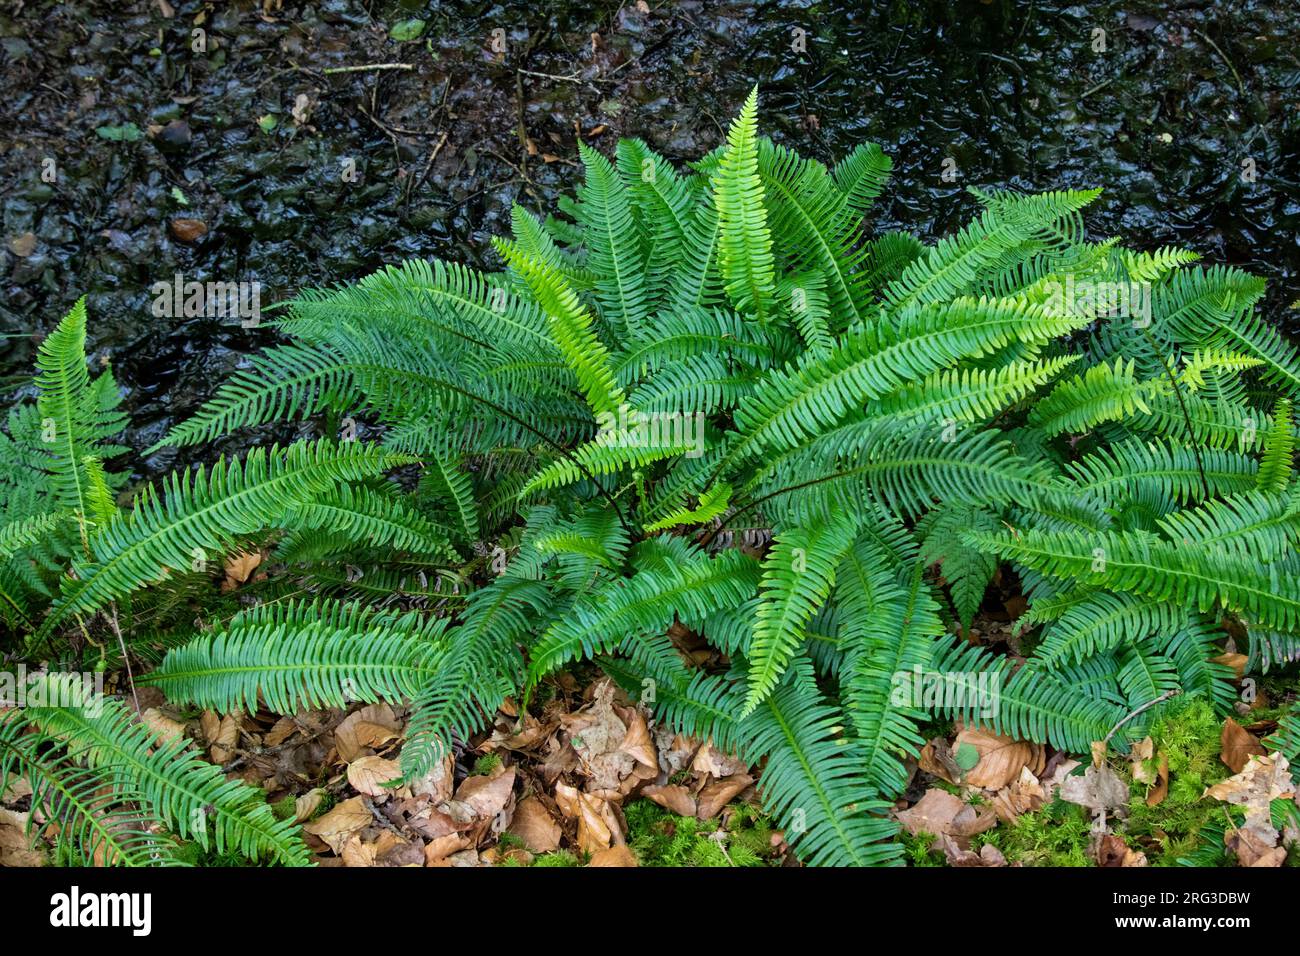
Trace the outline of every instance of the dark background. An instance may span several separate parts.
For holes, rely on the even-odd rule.
[[[760,123],[768,135],[829,163],[865,139],[877,140],[895,160],[895,181],[875,209],[875,223],[933,238],[957,228],[975,209],[966,185],[1043,189],[1100,185],[1106,191],[1087,216],[1093,236],[1120,235],[1138,249],[1176,243],[1270,279],[1265,314],[1288,331],[1300,328],[1300,283],[1300,8],[1292,1],[1228,3],[767,3],[656,2],[633,4],[373,2],[21,2],[5,0],[0,11],[0,200],[4,205],[0,243],[0,386],[13,397],[41,339],[81,293],[89,294],[92,346],[115,369],[134,423],[128,443],[143,449],[203,401],[243,355],[273,340],[273,333],[215,319],[155,319],[149,286],[180,271],[188,281],[259,281],[264,306],[305,287],[354,279],[386,262],[433,255],[496,268],[487,237],[506,231],[513,200],[543,213],[576,182],[576,136],[608,152],[619,135],[639,135],[679,163],[712,149],[753,83],[761,83]],[[133,464],[143,476],[208,452],[164,452]],[[168,224],[178,216],[202,220],[208,232],[196,241],[179,242]],[[404,43],[389,37],[393,25],[412,17],[427,22],[423,37]],[[409,62],[414,69],[325,75],[327,67]],[[195,23],[208,33],[207,53],[191,52]],[[58,183],[40,181],[44,157],[56,158]],[[104,138],[126,123],[141,131],[135,141]],[[341,181],[345,158],[357,160],[360,182]],[[490,50],[494,30],[505,31],[506,55]],[[956,182],[941,179],[946,156],[957,163]],[[1241,178],[1246,158],[1254,160],[1256,182]],[[291,116],[303,93],[309,114]]]

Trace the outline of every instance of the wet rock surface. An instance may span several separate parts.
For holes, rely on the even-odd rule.
[[[1087,219],[1093,236],[1120,235],[1139,249],[1177,243],[1269,278],[1266,314],[1285,329],[1295,325],[1300,243],[1300,14],[1292,3],[857,3],[771,4],[698,2],[631,4],[358,2],[93,0],[77,4],[26,1],[0,11],[0,149],[5,171],[0,252],[0,375],[8,389],[30,367],[38,340],[82,292],[88,294],[97,357],[112,360],[134,422],[128,443],[141,450],[201,403],[246,354],[274,338],[233,318],[154,316],[154,282],[258,282],[264,307],[306,286],[352,280],[387,262],[435,255],[495,268],[488,237],[506,231],[512,201],[543,211],[575,183],[576,139],[608,150],[619,136],[639,136],[680,163],[717,146],[726,122],[755,81],[761,84],[764,132],[806,154],[831,161],[865,138],[879,142],[895,159],[895,182],[874,210],[875,223],[933,237],[958,227],[976,207],[966,185],[1043,189],[1100,185],[1107,190]],[[188,450],[136,462],[143,475],[207,453]],[[221,447],[236,450],[251,438],[237,435]]]

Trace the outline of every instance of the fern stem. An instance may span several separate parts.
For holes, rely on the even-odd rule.
[[[1189,441],[1193,450],[1205,498],[1210,500],[1211,492],[1206,475],[1199,445],[1194,440],[1194,431],[1183,394],[1163,352],[1158,346],[1146,326],[1140,326],[1140,330],[1160,360],[1170,382],[1184,418]]]

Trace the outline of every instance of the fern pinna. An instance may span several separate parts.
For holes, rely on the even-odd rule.
[[[716,151],[680,171],[637,139],[619,143],[612,159],[583,145],[584,184],[545,218],[516,207],[511,238],[495,241],[505,269],[486,274],[449,262],[405,262],[346,287],[301,293],[276,323],[288,342],[261,353],[162,444],[192,445],[278,420],[364,419],[383,430],[379,447],[345,452],[333,444],[168,486],[166,506],[147,496],[133,514],[93,523],[65,491],[60,506],[94,527],[75,580],[59,586],[42,631],[87,619],[173,565],[182,547],[218,548],[270,533],[281,578],[315,596],[246,610],[171,651],[147,679],[174,698],[217,708],[296,708],[353,699],[410,698],[414,707],[402,770],[413,777],[483,726],[508,695],[530,696],[553,670],[590,658],[675,729],[712,739],[761,767],[760,793],[804,861],[817,864],[899,863],[887,808],[905,786],[928,720],[953,717],[1077,752],[1106,737],[1123,749],[1174,692],[1231,705],[1229,674],[1218,662],[1227,622],[1245,629],[1259,667],[1295,656],[1300,632],[1292,403],[1300,389],[1296,351],[1255,315],[1263,284],[1236,269],[1198,267],[1179,249],[1140,253],[1084,237],[1082,212],[1099,191],[973,192],[982,210],[963,230],[928,247],[904,232],[870,233],[863,222],[892,168],[880,148],[865,144],[830,169],[759,136],[755,91]],[[1000,568],[1014,572],[1030,604],[1018,625],[1037,648],[1022,662],[961,640]],[[296,507],[258,498],[257,484],[328,459],[298,485]],[[708,639],[724,665],[696,668],[673,641],[684,629]],[[400,499],[378,473],[406,463],[404,513],[372,505]],[[234,510],[215,504],[234,482],[250,486]],[[359,516],[342,533],[334,508]],[[346,560],[367,573],[340,578]],[[19,544],[24,569],[40,561]]]

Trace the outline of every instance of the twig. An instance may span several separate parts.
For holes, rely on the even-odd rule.
[[[322,71],[324,75],[331,75],[362,72],[393,70],[404,70],[409,71],[414,69],[414,65],[410,63],[384,63],[382,64],[375,64],[328,68]]]
[[[118,619],[116,603],[112,602],[110,606],[111,610],[108,616],[109,623],[117,638],[123,655],[123,661],[137,714],[143,715],[135,684],[128,651],[123,637]]]
[[[410,195],[421,187],[426,179],[434,162],[439,154],[448,137],[448,132],[444,130],[427,159],[419,179],[414,184],[408,188],[406,198],[409,202]],[[408,184],[412,181],[408,180]]]
[[[1239,74],[1232,62],[1214,41],[1207,34],[1196,28],[1192,28],[1194,32],[1206,41],[1230,69],[1235,79],[1240,94],[1244,96],[1245,92],[1243,83]]]
[[[516,96],[517,128],[521,149],[521,167],[519,171],[526,182],[530,182],[528,174],[528,137],[526,129],[524,101],[523,69],[516,69]]]
[[[1103,741],[1103,745],[1107,745],[1120,728],[1145,711],[1181,693],[1180,689],[1175,688],[1148,702],[1130,713],[1115,725],[1106,736]]]
[[[576,73],[571,76],[563,76],[547,73],[520,69],[516,71],[523,74],[540,78],[564,82],[581,83],[582,81],[581,75]]]
[[[1079,96],[1079,101],[1083,101],[1095,93],[1098,92],[1108,86],[1115,81],[1114,76],[1094,86]]]

